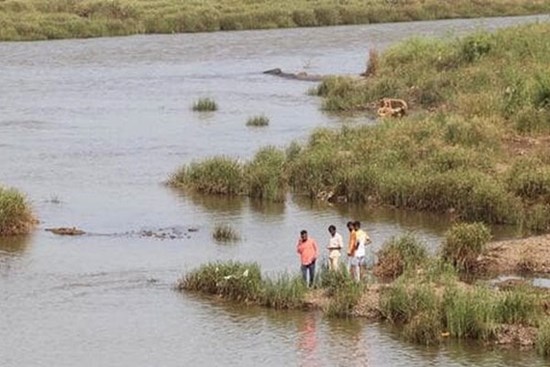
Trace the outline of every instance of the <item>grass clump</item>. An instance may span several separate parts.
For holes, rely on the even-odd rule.
[[[319,287],[325,290],[326,295],[330,300],[325,311],[328,317],[349,317],[353,315],[354,310],[364,293],[365,288],[365,284],[361,282],[356,282],[346,268],[342,267],[337,271],[328,270],[328,266],[324,265],[320,269],[317,278],[317,283]]]
[[[14,189],[6,188],[0,186],[0,236],[5,236],[25,234],[29,233],[35,224],[35,220],[33,216],[29,205],[25,198],[21,193]]]
[[[193,104],[192,109],[193,111],[202,112],[209,112],[216,111],[218,108],[217,104],[214,99],[208,98],[200,98]]]
[[[292,276],[287,274],[283,274],[274,279],[265,279],[264,284],[263,291],[260,303],[264,306],[277,309],[295,309],[303,307],[305,295],[307,291],[307,287],[300,276]]]
[[[232,227],[231,225],[227,224],[217,224],[214,228],[212,233],[212,237],[217,241],[222,242],[232,242],[240,240],[240,235],[237,230]]]
[[[219,262],[206,264],[187,274],[178,282],[178,289],[203,293],[222,297],[229,300],[237,301],[279,309],[294,309],[303,307],[307,286],[299,276],[291,276],[287,274],[280,275],[274,279],[262,278],[260,267],[255,263],[243,263],[230,261],[223,263]]]
[[[285,153],[274,147],[266,147],[258,151],[250,162],[246,164],[244,168],[246,191],[247,195],[253,198],[269,201],[278,202],[284,201],[287,189],[287,180],[284,173],[285,163]]]
[[[262,278],[259,265],[255,263],[241,263],[232,261],[224,263],[210,263],[202,266],[198,269],[185,275],[179,282],[178,287],[181,290],[185,290],[196,291],[208,294],[220,296],[230,300],[249,302],[255,302],[259,297],[262,287]]]
[[[263,127],[268,126],[270,121],[268,117],[264,115],[259,115],[257,116],[253,116],[248,119],[246,123],[246,126],[257,127]]]
[[[424,263],[427,258],[427,252],[425,246],[420,242],[411,233],[400,237],[394,237],[386,242],[378,253],[379,261],[376,271],[378,276],[389,278],[398,278],[406,269],[418,267]]]
[[[550,356],[550,319],[547,318],[546,320],[539,328],[536,339],[535,346],[538,353],[543,356]]]
[[[226,195],[238,195],[242,193],[244,181],[242,165],[236,160],[228,157],[213,157],[200,162],[195,162],[181,168],[170,179],[169,184],[176,187],[184,187],[203,194]]]
[[[491,236],[490,231],[483,223],[460,223],[452,226],[445,234],[445,239],[443,243],[442,252],[443,259],[447,260],[458,269],[464,271],[469,271],[474,270],[477,258],[483,251]]]
[[[314,5],[305,0],[282,0],[275,3],[268,0],[247,1],[237,0],[208,0],[197,2],[183,2],[176,0],[157,1],[153,0],[92,0],[70,1],[14,0],[0,2],[0,40],[33,40],[95,37],[150,33],[206,32],[210,31],[322,26],[441,19],[534,14],[547,13],[550,9],[546,1],[508,0],[489,0],[482,2],[471,0],[454,1],[448,0],[399,1],[373,0],[366,3],[362,0],[351,0],[344,2],[335,2],[331,0],[317,0]],[[473,43],[465,53],[474,57],[485,51],[482,44]]]

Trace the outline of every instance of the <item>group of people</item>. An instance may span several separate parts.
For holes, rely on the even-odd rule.
[[[371,240],[367,232],[361,229],[361,225],[359,221],[351,221],[346,224],[349,232],[349,238],[347,248],[344,248],[344,241],[342,235],[338,233],[336,228],[333,224],[328,227],[328,231],[330,235],[329,242],[327,247],[328,251],[329,267],[330,271],[338,271],[340,266],[341,251],[345,249],[347,253],[349,270],[351,275],[356,281],[360,281],[364,271],[373,267],[375,262],[374,252],[371,244]],[[314,281],[316,261],[319,257],[319,249],[315,240],[308,236],[307,230],[301,230],[297,246],[297,251],[300,257],[301,265],[301,270],[304,281],[312,287]]]

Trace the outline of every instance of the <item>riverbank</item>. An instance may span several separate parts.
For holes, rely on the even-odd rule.
[[[199,2],[182,2],[178,0],[167,0],[160,3],[152,0],[99,0],[48,2],[36,0],[8,0],[0,3],[0,40],[7,41],[37,40],[115,36],[139,34],[220,31],[342,25],[440,19],[527,15],[550,12],[550,4],[542,0],[533,1],[517,0],[491,0],[483,2],[472,0],[455,1],[449,0],[435,0],[396,2],[381,0],[369,1],[355,0],[344,2],[320,0],[314,2],[285,0],[276,2],[261,0],[252,2],[211,0]]]
[[[527,231],[550,232],[550,145],[546,144],[550,130],[550,80],[546,72],[550,57],[550,23],[542,23],[501,30],[494,33],[478,33],[455,40],[415,39],[394,46],[371,62],[369,76],[363,79],[340,77],[328,78],[316,89],[327,110],[363,113],[383,97],[402,98],[412,107],[412,113],[400,119],[382,119],[376,124],[353,127],[345,126],[338,130],[316,129],[305,144],[291,143],[285,150],[269,147],[262,149],[248,163],[227,157],[217,157],[186,165],[173,175],[171,183],[175,186],[207,194],[230,195],[244,195],[263,200],[283,200],[287,191],[315,199],[343,202],[356,202],[439,213],[457,219],[518,226]]]
[[[487,228],[480,224],[457,224],[448,230],[441,245],[440,256],[428,256],[425,245],[412,235],[397,237],[386,242],[378,253],[379,262],[373,270],[374,275],[367,275],[362,282],[354,282],[344,267],[338,272],[331,271],[321,264],[313,288],[308,288],[298,276],[282,275],[274,279],[264,277],[258,264],[232,262],[207,264],[185,275],[178,283],[178,289],[212,295],[231,301],[277,309],[319,310],[329,317],[359,317],[387,322],[400,327],[404,338],[412,342],[423,344],[437,344],[449,337],[478,340],[484,344],[515,345],[525,348],[536,347],[539,353],[546,355],[550,354],[550,342],[547,338],[550,316],[550,291],[546,288],[538,288],[524,284],[506,285],[491,284],[471,277],[475,259],[501,245],[497,242],[487,246],[488,236]],[[532,255],[546,257],[546,248],[542,248]],[[462,277],[469,274],[467,283]],[[454,255],[449,254],[450,247]]]

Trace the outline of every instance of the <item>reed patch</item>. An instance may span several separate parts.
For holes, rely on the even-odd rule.
[[[247,119],[246,126],[253,127],[264,127],[269,125],[270,121],[270,119],[265,115],[257,115],[251,117]]]
[[[215,100],[211,98],[201,98],[199,99],[193,103],[192,108],[193,111],[202,112],[212,112],[218,110],[218,106]]]
[[[11,188],[7,188],[0,186],[0,236],[7,236],[25,234],[29,233],[36,223],[29,204],[23,194],[16,190]]]

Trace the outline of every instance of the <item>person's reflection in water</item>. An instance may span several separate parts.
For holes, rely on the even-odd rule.
[[[328,345],[329,350],[328,354],[331,359],[329,364],[340,366],[339,365],[352,367],[357,366],[369,366],[368,353],[368,344],[366,338],[366,324],[360,320],[354,319],[342,319],[332,318],[328,320],[329,340],[331,341]]]
[[[300,366],[307,367],[313,367],[320,366],[318,358],[317,344],[316,325],[317,321],[314,313],[307,312],[298,322],[298,353],[300,362]]]

